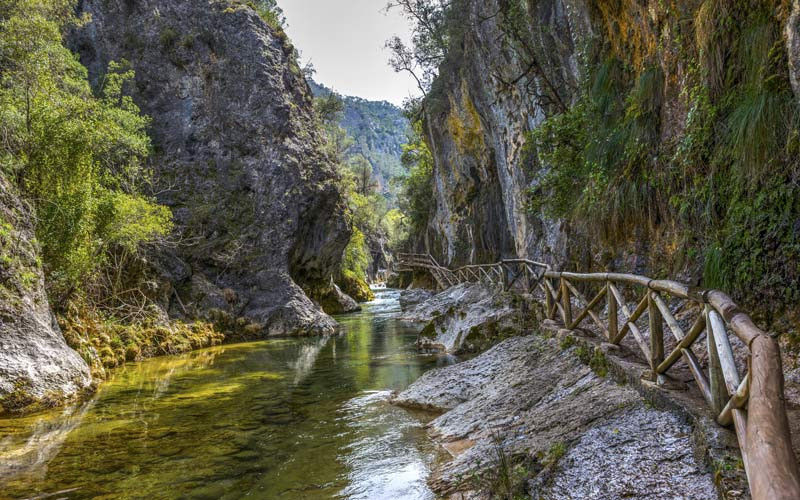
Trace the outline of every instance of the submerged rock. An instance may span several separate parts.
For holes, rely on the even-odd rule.
[[[45,289],[38,244],[34,236],[32,211],[17,195],[9,184],[0,175],[0,247],[1,253],[0,278],[0,413],[21,409],[37,403],[52,404],[73,396],[89,386],[91,382],[88,365],[75,351],[68,347],[60,330],[51,313]]]
[[[560,348],[557,342],[538,335],[509,338],[473,360],[428,372],[393,400],[403,406],[446,412],[429,424],[429,431],[454,457],[440,467],[430,480],[437,493],[447,495],[457,492],[470,492],[478,496],[497,472],[501,459],[525,466],[532,481],[526,489],[537,498],[711,498],[716,496],[712,478],[705,466],[694,459],[691,429],[677,414],[649,408],[635,390],[598,376],[575,355]]]
[[[255,336],[333,332],[336,324],[300,289],[327,283],[351,234],[344,216],[344,203],[335,184],[336,172],[322,148],[323,140],[315,124],[311,94],[286,35],[265,23],[252,8],[236,2],[191,0],[83,0],[79,6],[92,20],[71,35],[71,41],[94,84],[101,81],[110,61],[129,60],[136,75],[130,94],[152,121],[150,130],[156,152],[153,159],[158,200],[172,209],[182,242],[174,250],[162,251],[152,259],[161,276],[159,287],[162,306],[174,315],[205,317],[211,308],[261,327]]]

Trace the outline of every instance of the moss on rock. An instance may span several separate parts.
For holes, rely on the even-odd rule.
[[[132,324],[126,324],[109,317],[105,317],[90,307],[73,305],[66,314],[57,319],[68,345],[77,351],[91,367],[93,377],[99,379],[105,378],[106,370],[120,366],[127,361],[135,361],[155,356],[178,354],[192,350],[220,344],[226,337],[214,324],[202,321],[189,323],[178,321],[174,322],[153,320]]]
[[[343,271],[340,279],[339,284],[343,292],[359,302],[368,302],[374,300],[375,298],[374,294],[364,279],[349,271]]]

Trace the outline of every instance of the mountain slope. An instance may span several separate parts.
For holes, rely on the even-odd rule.
[[[341,96],[344,104],[344,113],[340,124],[355,142],[348,152],[350,156],[362,155],[369,161],[380,184],[382,192],[392,198],[390,194],[390,182],[392,178],[403,175],[404,171],[400,159],[402,152],[402,145],[407,142],[409,123],[400,108],[386,101],[370,101],[359,97]],[[309,83],[314,96],[329,95],[333,90],[310,79]]]

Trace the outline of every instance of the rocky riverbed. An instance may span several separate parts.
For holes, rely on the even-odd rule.
[[[614,353],[585,337],[549,330],[537,318],[535,307],[523,318],[510,300],[479,285],[463,285],[426,299],[424,292],[405,293],[406,319],[429,319],[427,330],[434,339],[446,338],[466,329],[490,338],[486,330],[493,330],[495,346],[464,362],[430,371],[392,399],[396,405],[439,413],[428,427],[428,432],[453,458],[439,465],[428,480],[436,493],[451,499],[488,498],[487,493],[509,492],[540,498],[615,498],[698,499],[718,498],[718,488],[729,498],[746,498],[748,493],[732,433],[710,424],[694,404],[689,391],[679,391],[675,399],[664,391],[650,388],[638,380],[641,372],[622,350]],[[496,334],[496,318],[525,319],[528,323],[505,336]]]
[[[395,403],[403,406],[445,412],[429,425],[430,434],[452,454],[453,460],[440,467],[430,480],[434,488],[441,495],[469,492],[467,498],[480,497],[479,491],[495,485],[498,462],[505,461],[524,467],[529,476],[519,479],[531,483],[521,486],[538,498],[688,498],[705,499],[717,497],[711,470],[694,456],[691,427],[681,414],[653,408],[632,388],[600,376],[571,353],[561,349],[558,341],[537,335],[509,338],[473,360],[429,372],[395,398]]]

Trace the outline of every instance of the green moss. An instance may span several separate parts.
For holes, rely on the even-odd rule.
[[[567,341],[570,336],[563,339],[561,345],[571,346],[577,343],[578,345],[575,349],[574,353],[580,360],[584,364],[590,367],[594,373],[601,377],[607,377],[609,367],[608,362],[603,351],[599,348],[594,348],[589,344],[582,342],[578,343],[575,339]]]
[[[523,334],[518,322],[518,313],[513,316],[499,319],[493,319],[479,325],[471,327],[467,332],[461,343],[458,353],[467,353],[474,354],[483,352],[505,340]]]
[[[226,337],[221,330],[209,322],[200,322],[186,323],[177,321],[166,324],[154,322],[145,322],[133,324],[126,324],[104,316],[95,309],[84,306],[72,306],[69,313],[58,318],[65,339],[70,346],[82,355],[92,368],[93,376],[102,378],[106,370],[120,366],[127,361],[134,361],[161,355],[171,355],[220,344]],[[238,332],[248,325],[238,325]]]
[[[545,467],[551,467],[557,464],[566,453],[566,447],[565,443],[559,441],[552,444],[546,453],[541,456],[540,460]]]
[[[368,302],[374,300],[375,298],[374,294],[365,280],[349,270],[343,271],[338,283],[342,291],[358,302]]]
[[[25,409],[29,409],[38,402],[37,398],[31,395],[30,391],[31,385],[29,380],[19,380],[15,382],[13,390],[0,398],[0,414],[9,412],[16,412]]]
[[[436,319],[427,323],[424,328],[420,331],[419,336],[424,338],[433,339],[437,336],[436,325]]]

